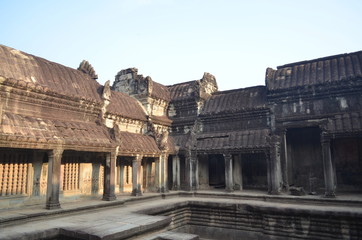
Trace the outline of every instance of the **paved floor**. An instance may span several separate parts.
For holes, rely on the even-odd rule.
[[[150,216],[145,214],[141,214],[142,210],[156,208],[166,205],[170,205],[186,201],[203,201],[239,203],[250,203],[265,206],[276,206],[286,208],[312,209],[313,208],[325,211],[350,211],[362,213],[362,196],[354,195],[341,195],[334,199],[326,199],[319,196],[306,196],[300,197],[279,195],[275,196],[266,195],[259,192],[241,192],[227,193],[219,191],[200,191],[196,193],[190,192],[171,192],[167,194],[149,193],[141,197],[133,197],[125,195],[119,195],[116,201],[108,202],[97,199],[90,199],[74,202],[62,203],[62,208],[57,210],[47,210],[40,205],[15,209],[0,210],[0,239],[37,239],[53,237],[59,234],[65,234],[69,236],[75,232],[80,236],[96,236],[100,239],[113,238],[128,238],[136,233],[151,232],[157,231],[168,225],[171,221],[170,217],[162,216]],[[179,238],[176,237],[168,239],[193,239],[192,236],[186,236]],[[170,238],[173,234],[167,233]]]

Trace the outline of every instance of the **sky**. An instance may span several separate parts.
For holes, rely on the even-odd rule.
[[[362,0],[305,0],[301,1],[289,0],[255,0],[251,1],[237,0],[64,0],[22,0],[0,0],[0,44],[8,46],[76,69],[82,60],[87,60],[94,68],[99,77],[98,81],[102,84],[107,80],[114,81],[114,77],[120,70],[132,67],[138,68],[138,73],[150,77],[155,81],[165,85],[169,85],[202,78],[205,71],[215,75],[220,90],[227,90],[265,84],[265,72],[267,67],[275,68],[284,64],[344,53],[362,50]]]

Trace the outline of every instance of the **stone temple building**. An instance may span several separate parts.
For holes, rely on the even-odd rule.
[[[41,205],[48,209],[59,209],[62,204],[75,202],[84,199],[101,199],[111,201],[127,196],[141,196],[150,193],[164,194],[171,192],[195,193],[199,191],[220,192],[229,197],[231,193],[253,191],[271,195],[316,195],[327,203],[337,196],[347,194],[362,194],[362,51],[293,63],[266,69],[265,85],[224,91],[219,91],[216,79],[211,73],[204,73],[201,79],[165,86],[139,74],[137,68],[128,68],[118,72],[113,83],[108,81],[103,85],[97,82],[98,76],[89,62],[83,61],[76,70],[0,44],[0,209],[12,209],[25,206]],[[332,230],[350,226],[348,234],[361,237],[362,225],[357,225],[355,218],[362,219],[362,215],[346,212],[335,217],[353,215],[330,225]],[[317,222],[322,222],[324,218],[319,216]],[[290,221],[297,221],[293,214]],[[240,211],[240,206],[232,209]]]
[[[82,61],[76,70],[0,44],[0,209],[10,208],[41,203],[48,209],[60,208],[62,202],[74,201],[81,198],[102,196],[103,200],[112,201],[121,193],[138,196],[148,192],[166,192],[174,190],[194,191],[201,190],[233,192],[251,189],[271,194],[310,194],[330,197],[347,192],[362,193],[362,51],[283,65],[275,69],[267,68],[264,85],[219,92],[216,77],[206,72],[201,79],[165,86],[139,74],[135,67],[119,71],[112,84],[109,80],[103,85],[97,82],[97,73],[87,61]]]

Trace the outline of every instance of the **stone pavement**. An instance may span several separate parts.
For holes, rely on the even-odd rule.
[[[214,191],[184,192],[171,192],[166,194],[148,193],[141,197],[135,197],[120,195],[116,201],[107,202],[96,199],[88,199],[76,202],[62,203],[62,208],[57,210],[47,210],[42,206],[34,206],[15,209],[0,210],[0,239],[40,239],[56,237],[60,234],[73,238],[96,239],[127,239],[133,236],[145,233],[155,233],[139,239],[197,239],[196,235],[166,232],[168,226],[172,218],[165,216],[153,216],[142,213],[149,209],[161,208],[165,206],[187,201],[197,201],[227,203],[250,203],[258,205],[288,208],[318,209],[324,211],[350,211],[362,213],[362,196],[350,195],[339,196],[334,199],[326,199],[319,196],[309,196],[297,197],[284,195],[272,196],[256,192],[239,192],[229,193]]]

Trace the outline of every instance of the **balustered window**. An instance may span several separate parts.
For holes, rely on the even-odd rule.
[[[5,196],[20,195],[27,194],[27,189],[28,185],[27,181],[28,175],[28,162],[29,154],[25,152],[14,152],[10,151],[2,152],[1,150],[0,155],[0,196]]]
[[[77,157],[70,157],[66,156],[68,157],[64,157],[63,163],[64,167],[63,182],[63,191],[79,190],[79,177],[80,163]]]

